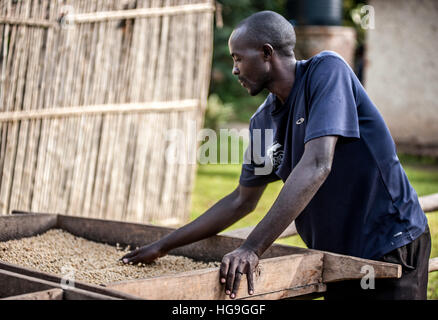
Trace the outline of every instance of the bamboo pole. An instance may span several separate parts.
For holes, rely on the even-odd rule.
[[[438,271],[438,256],[437,258],[433,258],[429,260],[429,272]]]
[[[9,76],[6,82],[10,84],[10,86],[4,89],[8,92],[3,110],[8,111],[14,109],[14,100],[16,95],[17,89],[20,85],[21,81],[20,76],[20,62],[24,53],[23,45],[25,34],[25,28],[18,26],[14,26],[12,29],[11,40],[14,54],[10,51],[8,58],[7,64],[11,68],[6,72]],[[13,123],[8,125],[8,138],[6,141],[6,148],[5,157],[3,165],[2,180],[0,200],[0,206],[4,213],[8,213],[10,206],[12,187],[14,176],[14,166],[16,155],[17,141],[19,133],[19,124]],[[18,2],[17,6],[18,17],[25,16],[27,9],[26,3]],[[10,9],[13,3],[9,2],[9,7]]]
[[[175,183],[178,164],[173,161],[169,161],[167,157],[166,152],[169,142],[164,145],[166,135],[163,135],[163,159],[162,164],[164,167],[163,184],[160,197],[161,207],[160,224],[164,221],[169,221],[176,224],[179,220],[175,212],[172,212],[173,203],[175,198],[175,188],[177,187]],[[171,99],[176,96],[178,96],[178,91],[177,86],[174,85],[175,81],[175,77],[179,76],[179,72],[178,68],[179,62],[179,56],[184,55],[184,51],[180,52],[177,47],[178,39],[178,30],[183,29],[179,22],[181,16],[174,16],[170,18],[169,29],[174,31],[169,32],[167,59],[169,62],[165,78],[166,80],[165,88],[167,89],[163,94],[164,99]],[[173,112],[167,114],[166,125],[167,130],[178,127],[177,118],[178,115]],[[171,0],[171,5],[175,5],[175,0]]]
[[[102,39],[106,38],[110,38],[103,42],[101,47],[97,50],[100,52],[97,63],[102,74],[106,74],[106,77],[100,77],[96,83],[97,87],[94,91],[99,102],[108,103],[106,100],[106,92],[105,88],[108,86],[111,67],[110,62],[111,58],[109,55],[114,47],[114,22],[107,22],[101,23],[101,27],[99,31],[99,35]],[[101,215],[105,217],[112,218],[107,208],[112,208],[112,200],[109,196],[109,190],[111,187],[111,181],[115,158],[114,155],[115,145],[114,141],[117,136],[117,132],[119,125],[119,115],[114,115],[108,118],[108,132],[110,144],[107,151],[108,153],[105,171],[103,179],[104,192],[100,194],[99,205],[101,211]],[[118,9],[113,7],[109,8],[105,7],[104,11],[110,9]],[[119,182],[115,182],[116,185]]]
[[[111,20],[134,19],[159,16],[165,16],[178,15],[190,13],[196,13],[211,12],[215,10],[213,5],[206,3],[200,3],[198,4],[192,4],[176,6],[168,6],[166,3],[165,7],[157,8],[148,8],[129,10],[99,12],[95,12],[87,14],[79,14],[68,16],[69,21],[76,24],[101,22]]]
[[[9,41],[6,40],[9,39],[9,25],[0,25],[0,31],[1,43],[0,41],[1,59],[2,63],[0,65],[0,110],[4,111],[3,110],[4,100],[4,88],[6,81],[7,76],[6,72],[5,61],[7,62],[7,56],[9,44]],[[5,149],[7,133],[7,124],[0,123],[0,133],[1,137],[0,144],[0,172],[3,172],[3,168],[5,156]],[[5,16],[8,9],[9,1],[7,3],[0,7],[0,14]],[[3,215],[5,212],[1,200],[0,201],[0,215]],[[0,187],[1,189],[2,183],[2,174],[0,174]],[[2,192],[0,188],[0,199]]]
[[[98,212],[99,216],[103,218],[107,216],[105,210],[105,203],[107,200],[107,194],[108,182],[111,170],[114,163],[113,153],[115,136],[114,131],[113,124],[117,122],[117,117],[112,115],[105,115],[102,120],[104,125],[101,134],[101,142],[103,142],[99,151],[101,163],[98,167],[99,176],[99,187],[100,187],[94,195],[94,210],[92,211]],[[104,97],[101,91],[105,80],[102,75],[107,74],[107,71],[102,63],[106,50],[105,45],[109,43],[109,41],[101,41],[107,37],[107,29],[108,23],[97,23],[97,40],[95,44],[96,48],[96,54],[94,58],[94,67],[93,78],[91,81],[90,91],[94,94],[93,99],[93,103],[102,103]],[[112,3],[102,3],[99,10],[108,10],[108,6]]]
[[[26,90],[23,107],[24,110],[33,110],[39,107],[37,103],[39,87],[38,89],[39,80],[42,70],[42,64],[39,63],[43,49],[44,43],[44,35],[48,31],[43,29],[36,29],[34,28],[30,31],[34,33],[30,44],[36,49],[31,51],[31,58],[29,62],[29,68],[27,73]],[[29,128],[26,142],[22,144],[25,148],[25,152],[22,169],[23,169],[23,173],[19,190],[19,197],[18,201],[19,209],[26,210],[31,210],[31,200],[32,180],[35,164],[35,137],[38,124],[34,121],[26,121]],[[39,19],[43,19],[48,11],[49,1],[45,0],[41,3],[40,7],[34,6],[34,15]]]
[[[106,151],[110,142],[107,135],[109,123],[107,120],[110,116],[104,114],[101,118],[101,122],[100,131],[94,133],[99,135],[99,144],[97,148],[97,161],[95,174],[93,184],[93,191],[91,205],[91,212],[98,217],[102,217],[102,213],[99,204],[99,199],[104,189],[103,183],[105,166],[108,160]],[[99,53],[96,47],[99,41],[99,33],[101,25],[96,23],[92,28],[93,36],[96,39],[92,42],[89,42],[88,45],[95,50],[90,50],[91,54],[90,57],[90,66],[87,80],[85,83],[86,87],[85,92],[87,93],[85,97],[89,97],[93,104],[96,99],[96,95],[92,95],[94,86],[96,85],[95,80],[99,75],[96,69],[96,59]],[[96,7],[94,11],[102,10],[104,4],[97,2]]]
[[[57,197],[56,212],[69,212],[71,194],[73,186],[75,160],[79,147],[77,142],[83,117],[84,116],[72,118],[64,118],[61,122],[60,134],[63,142],[58,148],[58,152],[63,155],[63,160],[61,164],[60,181],[59,186],[55,189],[58,193]],[[63,98],[58,102],[64,110],[67,104],[71,104],[78,105],[79,101],[75,88],[79,80],[77,68],[69,67],[79,65],[81,61],[76,61],[79,47],[78,29],[63,25],[59,33],[62,35],[64,43],[64,49],[67,53],[64,57],[65,70],[63,74],[62,88]],[[58,12],[63,9],[58,8]]]
[[[200,28],[195,35],[195,42],[200,44],[197,48],[196,55],[200,57],[199,72],[193,72],[199,77],[192,83],[197,84],[203,81],[207,82],[197,87],[188,89],[188,95],[200,97],[200,105],[194,117],[196,121],[197,130],[200,130],[203,126],[203,116],[206,106],[208,92],[209,74],[211,67],[212,39],[212,14],[207,14],[194,23]],[[188,171],[187,180],[187,187],[185,197],[186,201],[184,209],[186,213],[186,218],[190,209],[191,201],[191,195],[194,185],[196,170],[196,165],[191,168],[193,169]],[[192,137],[191,145],[195,145],[199,146],[196,137]],[[202,28],[207,26],[206,31]]]
[[[7,100],[9,96],[4,94],[12,84],[9,80],[11,77],[10,65],[11,67],[11,56],[10,51],[14,48],[15,42],[16,28],[11,28],[7,24],[4,29],[5,33],[3,37],[2,80],[1,84],[0,97],[2,98],[0,107],[3,111],[8,110]],[[3,127],[1,161],[0,188],[0,206],[1,214],[7,213],[9,180],[10,172],[8,171],[9,165],[8,157],[11,150],[10,144],[11,138],[10,124],[5,124]],[[11,1],[8,1],[6,5],[2,9],[8,13],[11,11]],[[6,41],[9,37],[10,41]]]
[[[72,119],[62,119],[58,118],[58,124],[54,140],[56,144],[54,155],[54,165],[51,171],[57,184],[52,184],[49,190],[50,198],[50,205],[51,211],[58,212],[64,212],[67,200],[68,194],[67,188],[69,184],[67,180],[70,175],[72,147],[70,137],[73,126]],[[53,104],[45,110],[47,112],[54,104],[62,107],[63,109],[72,98],[72,92],[71,87],[74,68],[71,68],[73,58],[72,53],[74,52],[73,41],[75,34],[74,29],[61,25],[58,32],[59,36],[59,40],[58,44],[62,53],[58,66],[59,74],[59,81],[57,87],[57,94]],[[58,6],[57,11],[59,16],[63,9]]]
[[[18,123],[18,137],[15,152],[15,159],[12,167],[13,173],[13,177],[11,189],[10,202],[9,206],[12,210],[19,209],[26,209],[24,208],[19,208],[19,203],[21,182],[24,165],[25,149],[27,143],[28,123],[26,122]],[[28,74],[30,64],[29,62],[30,58],[29,55],[31,54],[24,49],[29,47],[32,41],[34,29],[31,29],[23,27],[24,32],[23,37],[23,47],[22,54],[20,54],[20,61],[18,64],[18,79],[17,90],[15,94],[14,105],[13,109],[23,110],[27,109],[25,95],[29,93],[26,82],[32,82],[32,79],[29,79]],[[24,12],[25,18],[30,18],[36,13],[31,11],[32,9],[29,2],[25,2]],[[35,11],[35,5],[33,11]]]
[[[202,57],[198,57],[196,49],[198,29],[202,27],[199,25],[195,15],[189,15],[187,23],[188,29],[187,48],[188,46],[187,65],[185,84],[185,90],[184,97],[198,96],[199,92],[194,89],[194,85],[199,75],[196,71],[194,61],[190,58],[195,55],[200,61]],[[185,178],[185,187],[183,193],[183,198],[181,207],[187,218],[191,203],[190,195],[191,187],[194,183],[196,171],[196,165],[188,165],[185,172],[181,172]],[[191,130],[188,131],[187,143],[188,153],[191,147],[195,150],[191,151],[195,153],[198,148],[199,144],[197,141],[197,132],[201,127],[196,116],[198,112],[194,112],[186,116],[188,116],[192,120],[196,121],[195,127],[196,131],[195,135],[193,137]],[[194,77],[193,81],[189,81],[190,73]],[[201,38],[199,45],[206,40]],[[196,149],[192,147],[196,145]],[[195,154],[195,160],[197,155]]]
[[[44,20],[28,19],[24,19],[9,17],[0,17],[0,24],[15,25],[31,27],[49,28],[53,28],[58,27],[58,24],[55,22]]]
[[[141,221],[136,218],[136,213],[139,208],[147,198],[142,201],[138,195],[142,187],[142,175],[146,162],[148,143],[150,141],[142,141],[145,139],[151,139],[142,135],[151,123],[150,120],[151,115],[145,114],[140,117],[137,123],[131,122],[132,128],[132,133],[129,137],[128,150],[131,150],[131,156],[126,159],[127,168],[124,169],[127,173],[125,189],[116,191],[119,195],[123,195],[126,201],[121,201],[122,204],[119,210],[124,213],[118,217],[124,220],[131,221]],[[131,26],[132,34],[132,43],[130,47],[130,62],[129,69],[131,70],[132,78],[138,81],[129,81],[130,93],[130,98],[139,101],[152,100],[152,96],[144,95],[146,84],[145,79],[148,72],[147,67],[152,51],[148,48],[150,36],[152,32],[144,33],[141,30],[154,30],[151,19],[138,18],[134,22],[127,20],[125,26]],[[153,4],[149,1],[142,0],[137,2],[136,10],[146,9]],[[136,61],[136,63],[131,62]]]
[[[44,209],[44,212],[57,212],[57,205],[59,194],[59,187],[61,179],[60,171],[62,171],[61,165],[62,159],[64,153],[62,149],[65,144],[59,143],[62,138],[64,137],[63,126],[64,121],[60,121],[59,119],[54,119],[56,120],[50,121],[50,125],[45,128],[50,128],[46,133],[48,136],[46,154],[46,160],[43,173],[43,185],[41,190],[42,200],[42,205]],[[62,38],[63,41],[57,45],[59,45],[59,54],[56,56],[57,60],[57,65],[54,82],[56,87],[53,89],[54,94],[50,101],[50,105],[56,105],[64,100],[64,84],[66,65],[65,61],[66,51],[66,41]],[[56,180],[56,184],[52,182]]]
[[[162,112],[166,113],[182,111],[188,111],[197,107],[199,103],[199,101],[195,99],[186,99],[188,100],[153,101],[149,102],[137,103],[108,104],[94,105],[75,107],[62,107],[50,108],[42,110],[33,110],[6,112],[0,113],[0,122],[15,122],[27,120],[46,118],[51,118],[80,117],[86,115],[117,114],[124,114],[150,112]]]
[[[420,204],[425,212],[429,212],[438,211],[438,193],[434,193],[436,194],[433,194],[425,196],[419,198]]]
[[[214,11],[216,9],[212,5],[205,3],[200,3],[194,4],[176,6],[159,8],[149,8],[129,10],[111,11],[96,12],[79,14],[68,14],[65,18],[69,24],[78,24],[104,22],[113,20],[134,19],[144,18],[156,16],[171,15],[181,15],[189,13],[198,13]],[[10,17],[0,16],[0,24],[14,25],[30,27],[51,28],[60,28],[59,22],[41,19],[25,19]]]
[[[40,211],[48,212],[55,210],[54,205],[56,196],[54,188],[55,188],[53,181],[58,181],[59,163],[59,153],[57,149],[57,142],[60,129],[62,125],[58,119],[47,121],[41,133],[45,140],[46,145],[39,146],[43,148],[42,155],[44,162],[41,168],[39,179],[40,187],[36,190],[39,196],[39,202],[38,207]],[[48,106],[57,105],[58,101],[62,100],[62,86],[64,78],[65,55],[66,55],[65,49],[66,43],[64,33],[59,32],[56,41],[57,48],[56,53],[53,57],[55,66],[51,71],[49,78],[51,90],[47,98],[44,108]]]
[[[163,139],[161,129],[154,132],[153,140],[154,144],[149,170],[150,174],[149,179],[150,183],[148,188],[150,193],[151,202],[153,205],[149,212],[151,221],[159,221],[162,210],[160,201],[164,176],[163,149]],[[165,87],[164,78],[167,59],[166,55],[168,48],[169,26],[170,16],[163,16],[161,19],[161,32],[159,36],[158,52],[162,53],[158,57],[157,61],[156,80],[153,92],[154,100],[162,100]],[[160,123],[160,126],[164,126],[164,118],[162,115],[158,115],[157,123]],[[170,0],[165,0],[163,3],[164,6],[170,6]]]
[[[134,154],[132,155],[133,163],[131,173],[127,187],[127,199],[125,205],[119,209],[117,205],[118,210],[123,211],[122,219],[127,220],[136,221],[137,213],[141,212],[140,220],[142,217],[143,213],[139,205],[142,201],[139,196],[142,192],[142,172],[145,165],[148,138],[141,135],[147,129],[146,124],[149,124],[147,116],[141,115],[138,122],[135,125],[135,137],[130,137],[133,141]],[[148,29],[148,19],[137,19],[133,27],[133,45],[130,53],[132,61],[137,61],[136,66],[133,71],[134,73],[133,78],[138,79],[138,81],[131,82],[130,95],[134,101],[141,101],[141,96],[142,86],[144,82],[144,71],[146,62],[149,56],[149,52],[147,45],[146,38],[142,31]],[[137,2],[138,7],[143,8],[148,5],[146,1]],[[116,202],[121,203],[121,198]]]
[[[124,142],[126,134],[126,122],[129,115],[123,117],[117,116],[114,123],[117,123],[117,127],[103,134],[107,136],[110,135],[110,139],[113,140],[113,144],[114,148],[111,148],[108,153],[111,160],[111,166],[106,167],[103,183],[107,192],[101,195],[100,202],[103,206],[103,214],[113,219],[121,220],[125,199],[124,195],[125,185],[124,172],[123,168],[127,151],[126,141]],[[119,50],[121,51],[120,60],[121,71],[119,75],[119,79],[114,83],[116,95],[114,97],[115,100],[120,101],[129,102],[128,98],[130,89],[129,85],[132,77],[132,72],[129,67],[130,57],[130,48],[132,41],[132,36],[131,23],[127,23],[121,39],[121,45]],[[105,202],[113,188],[111,188],[111,181],[117,181],[115,188],[118,189],[115,193],[119,196],[115,208],[108,208],[108,206],[104,206]],[[114,155],[116,151],[120,156]]]
[[[113,129],[115,149],[111,154],[113,165],[108,175],[107,200],[104,207],[105,215],[113,219],[120,219],[123,214],[123,202],[125,201],[123,193],[119,190],[123,190],[122,183],[123,176],[120,170],[122,161],[121,157],[123,153],[120,141],[122,122],[126,116],[117,115],[115,122],[115,126]],[[120,62],[127,57],[128,51],[126,51],[126,41],[130,36],[129,29],[126,25],[125,28],[121,28],[119,23],[112,21],[108,23],[111,27],[109,32],[117,34],[117,38],[113,37],[112,42],[110,46],[118,53],[116,57],[119,63],[117,68],[111,68],[111,64],[112,56],[107,56],[107,67],[111,75],[111,80],[108,95],[109,100],[106,102],[119,101],[129,102],[125,98],[120,95],[122,85],[125,84],[126,90],[130,90],[126,82],[130,72],[126,68],[126,62],[122,65]]]
[[[42,66],[40,87],[37,91],[36,105],[35,109],[41,110],[45,105],[52,89],[51,74],[56,65],[54,62],[54,57],[56,53],[55,46],[57,37],[53,29],[47,29],[44,45],[44,58],[39,61]],[[39,120],[35,122],[37,128],[34,137],[35,144],[34,149],[29,152],[33,152],[33,170],[31,179],[30,194],[30,207],[32,211],[38,211],[41,201],[41,192],[40,188],[41,178],[41,163],[38,161],[41,159],[43,146],[41,143],[43,139],[43,132],[44,128],[43,121]],[[53,18],[56,13],[56,2],[49,2],[49,10],[48,8],[49,19]]]
[[[0,65],[0,107],[2,110],[4,95],[4,86],[6,82],[6,76],[7,78],[5,63],[3,62],[7,61],[9,43],[8,38],[9,40],[9,31],[10,27],[6,24],[0,24],[0,28],[1,34],[0,34],[2,42],[0,48],[2,50],[1,55],[1,59],[2,63]],[[8,0],[7,3],[0,7],[0,15],[6,15],[10,3]],[[3,130],[3,125],[2,128]]]
[[[43,176],[42,201],[45,211],[57,210],[57,199],[60,195],[59,182],[62,178],[62,159],[64,151],[65,143],[59,143],[64,136],[60,137],[64,132],[64,126],[65,122],[61,119],[56,118],[50,121],[49,131],[44,134],[48,134],[48,143],[46,159]],[[69,68],[68,63],[70,34],[68,29],[60,29],[58,40],[58,54],[56,57],[56,66],[54,74],[54,81],[53,96],[50,97],[49,106],[58,105],[65,106],[66,77],[67,75],[65,71]],[[52,179],[58,183],[51,183]]]
[[[189,39],[186,35],[189,24],[187,23],[188,15],[174,17],[175,22],[175,26],[171,29],[176,31],[172,33],[173,37],[171,52],[175,55],[170,59],[175,63],[172,65],[173,75],[171,81],[169,99],[183,99],[183,88],[184,68],[186,60],[188,60],[187,53],[185,50],[181,52],[178,47],[182,45],[185,48]],[[181,197],[184,193],[185,185],[185,181],[181,182],[184,177],[184,170],[188,165],[181,163],[183,157],[186,151],[184,137],[179,137],[178,141],[172,141],[178,143],[177,157],[176,161],[173,165],[174,167],[172,180],[170,181],[172,189],[171,191],[172,197],[168,202],[168,206],[166,210],[167,219],[174,220],[176,225],[182,225],[185,221],[181,219]],[[187,134],[184,130],[185,113],[172,113],[171,117],[173,122],[171,128],[177,128]],[[172,219],[175,215],[178,219]],[[184,39],[181,44],[180,39]]]
[[[84,115],[81,119],[80,130],[77,134],[77,153],[74,168],[73,180],[69,203],[70,210],[76,214],[86,216],[93,216],[91,201],[95,185],[95,178],[97,163],[98,150],[100,142],[100,134],[102,123],[102,117],[99,115],[93,116]],[[86,94],[89,78],[92,73],[92,61],[93,53],[89,46],[97,41],[94,25],[80,25],[74,30],[77,30],[79,44],[77,47],[78,52],[75,55],[80,66],[78,70],[78,77],[75,77],[74,88],[75,86],[75,103],[79,105],[85,105],[93,103],[92,97]],[[95,10],[95,1],[85,2],[83,1],[77,10],[82,11],[86,11]],[[90,52],[88,56],[86,52]]]
[[[157,205],[157,200],[158,196],[156,191],[159,186],[157,179],[156,180],[157,174],[154,169],[154,165],[157,163],[156,156],[159,151],[160,145],[156,145],[158,140],[156,136],[160,126],[158,114],[152,114],[150,117],[151,126],[149,139],[151,140],[148,152],[147,164],[144,170],[144,189],[146,201],[144,203],[144,209],[143,211],[147,217],[143,216],[141,221],[149,220],[151,223],[154,219],[154,213],[158,210]],[[150,48],[150,55],[147,66],[145,96],[151,98],[154,96],[156,79],[157,78],[156,73],[158,62],[158,56],[160,48],[160,29],[162,25],[162,17],[155,17],[150,18],[152,31],[149,35],[148,41]],[[160,2],[157,0],[152,0],[152,6],[157,6]]]

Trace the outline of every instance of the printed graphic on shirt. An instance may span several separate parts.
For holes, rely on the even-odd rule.
[[[284,152],[282,145],[276,142],[274,142],[274,144],[268,148],[267,153],[268,156],[270,160],[274,170],[276,170],[282,162],[283,158]]]
[[[299,118],[301,119],[297,120],[296,124],[299,125],[303,124],[305,121],[305,119],[303,118]]]

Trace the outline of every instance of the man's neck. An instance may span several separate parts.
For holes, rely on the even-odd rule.
[[[293,59],[281,64],[281,65],[273,70],[272,82],[268,88],[269,91],[275,95],[283,105],[287,99],[294,84],[295,80],[296,61],[294,57]]]

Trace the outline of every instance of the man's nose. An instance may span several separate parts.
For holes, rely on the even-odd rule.
[[[237,75],[241,72],[239,70],[236,66],[233,66],[233,70],[232,71],[233,75]]]

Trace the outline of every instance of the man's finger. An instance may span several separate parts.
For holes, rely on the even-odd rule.
[[[251,267],[250,269],[247,273],[247,279],[248,289],[248,293],[249,295],[253,295],[254,293],[254,272]]]
[[[141,255],[139,254],[137,254],[129,258],[123,258],[122,261],[126,264],[131,264],[131,263],[133,264],[137,264],[141,259]]]
[[[227,275],[229,267],[229,259],[225,257],[222,262],[220,268],[220,281],[223,285],[226,281]]]
[[[233,287],[234,281],[235,273],[237,269],[237,263],[234,262],[234,260],[232,260],[229,267],[226,280],[225,293],[228,295],[230,295]]]
[[[231,299],[235,299],[237,297],[237,293],[239,289],[241,279],[243,275],[243,273],[239,270],[237,270],[235,274],[234,281],[234,282],[231,295],[230,294]]]
[[[122,260],[126,258],[128,259],[136,255],[137,255],[137,254],[139,250],[137,249],[138,250],[134,250],[127,254],[123,256]]]
[[[132,255],[128,255],[130,256],[126,255],[121,258],[122,263],[123,262],[126,263],[130,262],[128,261],[136,255],[134,254]]]
[[[123,257],[122,262],[126,264],[131,263],[135,263],[134,260],[136,256],[129,258],[124,258]]]

